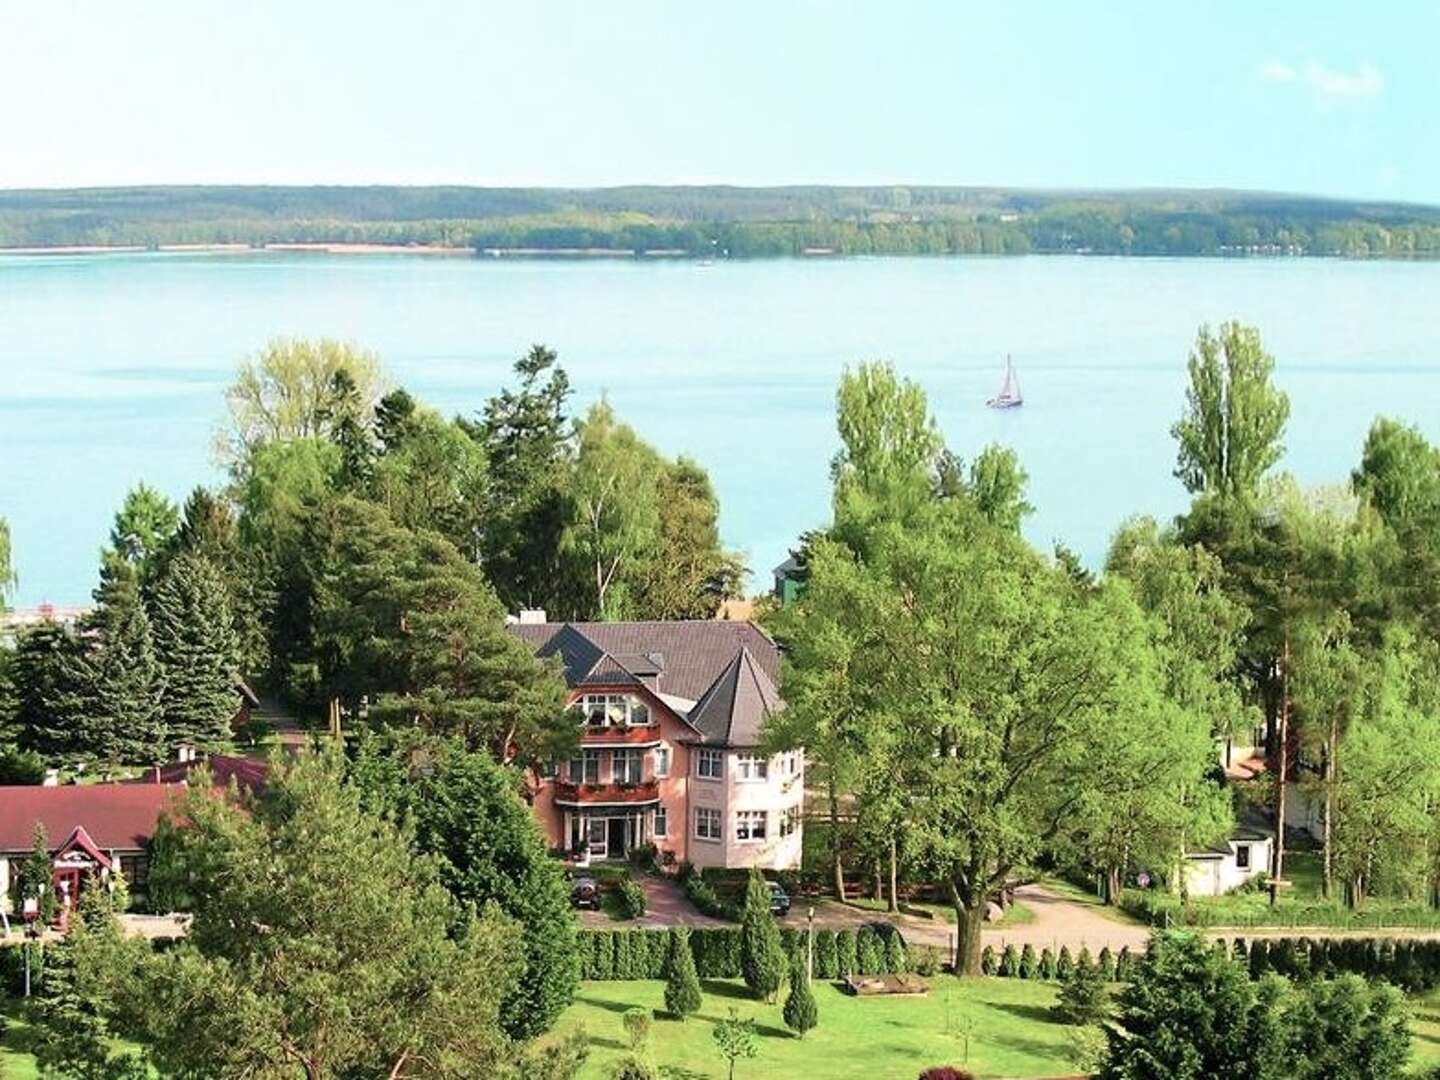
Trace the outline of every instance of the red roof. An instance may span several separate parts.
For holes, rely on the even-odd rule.
[[[185,789],[182,784],[141,784],[107,783],[103,784],[55,786],[0,786],[0,851],[19,852],[31,850],[35,821],[43,822],[52,851],[64,844],[77,828],[82,828],[100,849],[138,850],[153,834],[162,810],[172,798],[178,799]]]
[[[202,767],[208,767],[216,786],[224,788],[233,779],[240,789],[254,792],[263,789],[269,769],[266,762],[251,758],[227,755],[211,755],[206,758],[182,762],[173,762],[159,768],[160,781],[167,783],[187,782],[191,772]]]

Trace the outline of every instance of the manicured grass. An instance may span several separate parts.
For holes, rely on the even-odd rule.
[[[678,1076],[723,1076],[722,1062],[715,1052],[711,1029],[733,1008],[757,1021],[759,1057],[737,1064],[736,1077],[819,1077],[861,1080],[915,1076],[928,1065],[961,1064],[982,1077],[1035,1077],[1063,1075],[1074,1071],[1067,1058],[1067,1027],[1049,1016],[1057,992],[1054,984],[998,979],[961,980],[944,975],[931,978],[932,993],[922,998],[852,997],[834,984],[816,982],[819,1026],[801,1040],[784,1028],[780,1003],[769,1005],[752,1000],[742,982],[703,980],[704,1000],[699,1013],[681,1024],[663,1014],[663,983],[651,981],[585,982],[559,1025],[562,1031],[583,1023],[593,1048],[581,1080],[600,1080],[627,1048],[621,1018],[626,1009],[638,1007],[660,1010],[652,1030],[652,1047],[657,1064]],[[970,1030],[969,1057],[966,1061],[963,1031]]]
[[[1440,991],[1411,998],[1412,1057],[1412,1072],[1422,1075],[1428,1070],[1440,1066]]]
[[[5,996],[0,991],[0,1025],[4,1026],[0,1033],[0,1076],[8,1080],[35,1080],[39,1075],[35,1059],[28,1051],[34,1030],[25,1019],[23,1001]]]

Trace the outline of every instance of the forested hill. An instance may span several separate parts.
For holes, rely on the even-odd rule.
[[[640,186],[594,189],[443,187],[196,187],[0,190],[0,247],[312,242],[434,245],[563,253],[581,250],[742,257],[812,254],[909,254],[1054,252],[1151,255],[1440,256],[1440,207],[1228,191],[1031,191],[999,188],[798,186],[765,188]]]

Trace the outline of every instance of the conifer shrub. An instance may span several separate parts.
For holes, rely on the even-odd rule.
[[[1054,951],[1047,945],[1041,950],[1039,961],[1039,970],[1038,977],[1045,981],[1055,981],[1057,974],[1057,961]]]
[[[1100,978],[1106,982],[1116,982],[1116,961],[1114,955],[1108,946],[1103,946],[1097,957],[1097,967]]]
[[[673,927],[670,932],[669,950],[664,997],[665,1008],[680,1021],[699,1010],[702,1001],[700,985],[690,944],[690,931],[684,927]]]
[[[842,979],[858,973],[858,953],[856,932],[850,929],[844,929],[836,932],[836,946],[837,952],[836,977]]]
[[[1067,980],[1074,971],[1074,961],[1073,956],[1067,945],[1062,945],[1059,950],[1056,962],[1056,978],[1062,981]]]
[[[1018,974],[1021,979],[1032,980],[1038,977],[1038,957],[1033,945],[1026,943],[1021,951],[1018,968]]]
[[[1002,954],[999,965],[999,973],[1002,977],[1011,978],[1020,977],[1020,953],[1013,944],[1007,944]]]
[[[914,956],[913,968],[916,973],[924,977],[930,977],[936,975],[940,969],[940,961],[938,952],[934,946],[928,945],[922,945],[913,950]]]
[[[989,976],[995,976],[1000,974],[1000,961],[993,946],[985,945],[982,950],[980,963],[982,974]]]
[[[789,976],[789,991],[781,1013],[785,1024],[801,1038],[818,1024],[818,1008],[807,973],[804,959],[797,953],[792,955]]]
[[[631,951],[630,947],[631,935],[627,930],[613,931],[613,978],[617,980],[628,980],[634,978],[631,962]]]
[[[610,931],[596,931],[595,936],[593,962],[593,978],[599,980],[611,980],[615,978],[615,950],[614,933]]]
[[[815,945],[814,976],[821,979],[832,980],[838,977],[836,933],[832,930],[820,929],[815,932]]]
[[[1133,978],[1135,959],[1128,945],[1127,945],[1122,946],[1116,957],[1116,981],[1127,982]]]
[[[907,952],[902,936],[897,929],[885,937],[885,970],[889,973],[898,974],[908,971]]]
[[[884,972],[884,946],[876,930],[868,925],[860,928],[856,935],[857,947],[857,961],[859,973],[866,975],[877,975]]]

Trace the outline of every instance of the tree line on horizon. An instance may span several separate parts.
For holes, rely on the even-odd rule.
[[[672,251],[692,257],[779,257],[821,250],[843,255],[1082,253],[1173,256],[1267,254],[1369,257],[1431,256],[1440,253],[1440,210],[1431,207],[1233,192],[1058,192],[893,185],[873,188],[807,186],[764,188],[642,186],[606,189],[532,189],[349,187],[282,188],[169,187],[0,192],[0,247],[304,242],[414,244],[548,251],[597,249],[618,252]]]

